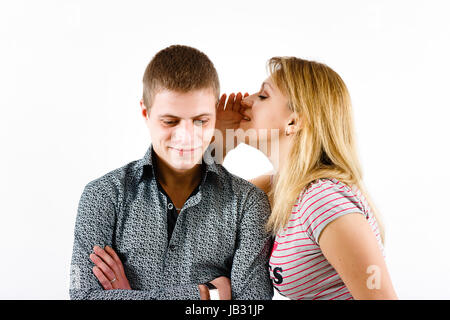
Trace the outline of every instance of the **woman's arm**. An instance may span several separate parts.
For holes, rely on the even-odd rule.
[[[380,249],[375,235],[365,217],[361,213],[345,214],[327,225],[319,236],[318,241],[324,255],[340,276],[352,295],[356,299],[380,299],[391,300],[398,299],[393,287],[384,258]]]

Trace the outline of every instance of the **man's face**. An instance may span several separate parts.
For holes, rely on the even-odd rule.
[[[153,104],[147,113],[144,106],[141,102],[142,112],[144,118],[147,114],[146,123],[150,131],[151,139],[154,150],[160,159],[164,161],[176,171],[181,172],[191,169],[200,162],[204,152],[209,145],[214,132],[216,115],[216,98],[211,89],[202,89],[186,92],[186,93],[168,90],[164,90],[156,94],[153,100]]]

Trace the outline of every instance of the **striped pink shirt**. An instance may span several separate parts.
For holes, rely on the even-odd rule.
[[[324,256],[318,244],[319,235],[326,225],[339,217],[349,213],[360,213],[365,216],[377,238],[384,256],[384,251],[376,221],[365,198],[356,186],[350,187],[335,179],[318,179],[311,184],[301,193],[292,209],[291,218],[285,229],[276,236],[269,264],[270,272],[274,287],[284,296],[298,300],[304,299],[308,300],[321,299],[329,300],[338,299],[354,299],[336,271]]]

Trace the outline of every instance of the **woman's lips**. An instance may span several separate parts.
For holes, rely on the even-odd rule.
[[[243,121],[251,121],[251,119],[250,115],[246,112],[244,111],[242,114],[244,118],[240,120]]]

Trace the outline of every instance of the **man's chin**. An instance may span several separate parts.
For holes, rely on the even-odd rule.
[[[178,159],[171,159],[171,165],[175,170],[182,171],[187,171],[193,168],[198,164],[201,164],[201,159],[197,161],[188,160]]]
[[[197,164],[201,164],[203,159],[202,158],[202,152],[194,157],[194,155],[189,155],[181,156],[172,154],[170,158],[170,165],[176,170],[180,170],[184,171],[189,170],[196,166]]]

